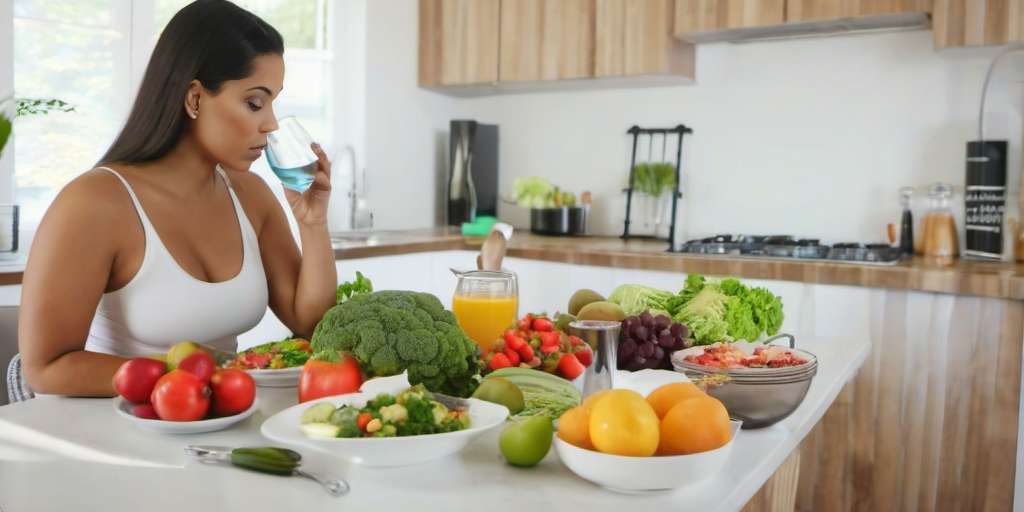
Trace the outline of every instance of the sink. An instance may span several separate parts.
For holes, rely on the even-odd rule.
[[[350,247],[354,245],[376,245],[377,239],[376,234],[369,232],[339,232],[330,234],[332,246],[336,248]]]

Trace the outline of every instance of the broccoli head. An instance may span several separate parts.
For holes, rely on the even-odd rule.
[[[445,309],[435,296],[425,293],[406,291],[382,291],[357,295],[330,309],[316,327],[311,344],[315,353],[326,350],[348,352],[354,355],[369,376],[382,376],[395,375],[407,369],[410,384],[423,384],[427,389],[457,396],[469,396],[475,388],[479,373],[479,348],[460,328],[453,314]]]

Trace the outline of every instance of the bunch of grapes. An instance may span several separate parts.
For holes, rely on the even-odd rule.
[[[617,350],[618,369],[633,371],[645,369],[672,369],[670,353],[689,347],[691,343],[686,339],[689,335],[689,330],[686,325],[672,321],[668,316],[663,315],[653,316],[648,312],[644,312],[639,315],[626,318],[622,323],[620,337]]]

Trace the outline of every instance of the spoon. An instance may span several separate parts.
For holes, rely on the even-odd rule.
[[[218,446],[188,445],[185,449],[185,453],[195,458],[204,464],[231,464],[231,454],[232,450],[230,447]],[[328,479],[316,474],[296,468],[290,474],[310,479],[317,482],[331,495],[337,497],[347,494],[350,490],[350,485],[343,479]],[[254,468],[246,468],[259,471]]]

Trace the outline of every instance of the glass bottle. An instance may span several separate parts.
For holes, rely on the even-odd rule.
[[[959,245],[956,224],[949,204],[953,193],[952,185],[945,183],[934,183],[929,190],[929,197],[930,207],[923,220],[923,254],[929,262],[942,265],[951,264],[958,254]]]
[[[914,251],[913,217],[911,209],[911,201],[914,190],[913,187],[902,187],[900,190],[900,202],[903,209],[901,219],[899,249],[902,254],[908,255],[912,255]]]

